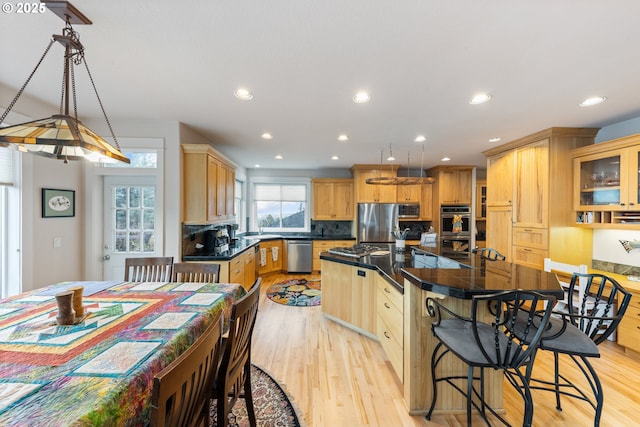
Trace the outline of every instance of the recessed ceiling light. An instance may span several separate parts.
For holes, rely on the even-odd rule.
[[[444,162],[452,160],[448,157],[444,157],[440,160]]]
[[[363,91],[360,91],[354,95],[353,100],[356,103],[365,103],[369,101],[370,100],[370,96],[367,92]]]
[[[274,139],[273,138],[273,137],[270,133],[266,132],[261,135],[261,138],[268,140]]]
[[[331,160],[339,160],[339,157],[337,155],[333,155],[331,158]]]
[[[245,88],[238,88],[234,93],[234,94],[238,99],[245,100],[251,100],[253,97],[252,93],[247,89]]]
[[[491,95],[487,94],[477,94],[468,102],[471,104],[481,104],[486,102],[490,100],[491,99]]]
[[[497,142],[501,140],[501,138],[499,137],[495,137],[491,138],[487,141],[490,142]]]
[[[256,164],[255,167],[256,168],[260,168],[261,167],[260,164]]]
[[[346,134],[342,134],[338,136],[338,140],[341,141],[347,141],[349,139],[347,135]]]
[[[414,140],[414,142],[422,142],[426,141],[426,137],[423,135],[418,135]]]
[[[275,159],[282,160],[283,158],[283,156],[278,154],[278,155],[275,156]]]
[[[594,96],[596,97],[591,97],[586,99],[582,102],[578,106],[585,107],[591,106],[599,104],[603,102],[607,99],[606,97]]]

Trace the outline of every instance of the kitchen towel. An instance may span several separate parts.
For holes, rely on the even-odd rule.
[[[266,267],[267,259],[267,253],[266,248],[260,248],[260,266],[264,267],[265,265]]]
[[[278,250],[280,248],[276,247],[272,247],[271,249],[272,253],[272,258],[273,262],[277,262],[279,253]]]

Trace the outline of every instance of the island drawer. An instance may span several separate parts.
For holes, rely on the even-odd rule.
[[[403,380],[403,346],[401,343],[403,342],[402,335],[398,337],[391,331],[396,328],[388,326],[385,319],[378,311],[377,322],[377,333],[383,349],[393,368],[401,381]]]
[[[387,299],[389,303],[393,305],[400,313],[401,316],[403,312],[403,294],[399,290],[389,283],[384,279],[384,278],[380,277],[376,279],[378,294]]]

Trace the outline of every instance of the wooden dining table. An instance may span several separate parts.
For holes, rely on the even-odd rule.
[[[0,300],[0,426],[145,425],[149,422],[151,394],[154,376],[191,345],[220,311],[224,312],[225,327],[227,327],[233,303],[246,293],[242,285],[221,283],[111,282],[64,282]],[[77,286],[84,287],[83,304],[87,315],[71,325],[58,325],[56,321],[58,310],[55,294]]]

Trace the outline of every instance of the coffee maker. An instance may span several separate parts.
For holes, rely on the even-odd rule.
[[[229,224],[225,227],[227,227],[227,231],[229,238],[229,246],[231,247],[235,247],[237,243],[238,239],[236,235],[238,228],[238,224]]]
[[[210,250],[212,249],[213,254],[216,255],[229,251],[229,241],[230,241],[227,229],[225,226],[221,226],[210,230],[209,237],[209,244],[212,244],[213,247],[208,249]]]

